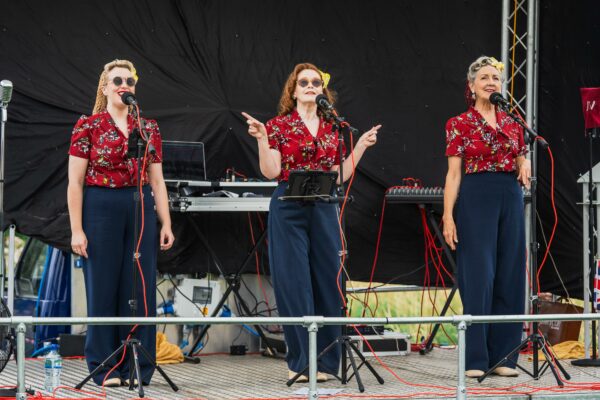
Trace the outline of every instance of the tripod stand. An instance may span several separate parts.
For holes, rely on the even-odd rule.
[[[511,111],[507,103],[498,103],[498,107],[504,111],[517,123],[523,128],[527,135],[525,140],[530,144],[531,154],[531,197],[530,238],[530,280],[532,284],[531,305],[533,315],[539,314],[538,291],[538,261],[537,252],[539,247],[536,237],[537,225],[536,221],[537,209],[536,197],[537,191],[537,148],[538,142],[544,149],[548,147],[548,143],[525,124],[522,119]],[[558,385],[562,387],[564,384],[558,376],[557,367],[567,380],[571,377],[558,360],[552,353],[552,351],[546,343],[546,339],[538,328],[539,323],[535,320],[532,324],[532,333],[502,359],[476,380],[480,383],[498,368],[502,366],[514,356],[531,344],[533,361],[531,372],[515,362],[515,366],[536,380],[549,368],[554,376]],[[540,368],[539,359],[539,350],[545,355],[545,363]]]
[[[144,348],[142,344],[135,336],[138,325],[131,327],[129,335],[115,351],[104,360],[82,381],[74,387],[79,390],[91,379],[107,366],[117,355],[122,353],[124,358],[129,351],[129,390],[133,390],[137,384],[139,398],[144,398],[143,379],[139,359],[140,355],[160,373],[167,382],[173,391],[179,391],[177,387],[156,362],[155,358]],[[133,194],[134,206],[134,217],[132,267],[132,295],[129,301],[132,317],[137,316],[137,277],[140,254],[136,245],[141,242],[142,233],[140,229],[139,218],[141,210],[142,194],[142,153],[144,146],[144,141],[140,135],[141,134],[145,137],[139,114],[139,109],[136,104],[134,115],[138,122],[139,127],[132,130],[129,137],[128,148],[128,158],[134,153],[137,164],[137,190]],[[147,138],[149,152],[156,151]],[[138,272],[142,274],[141,265]]]
[[[335,341],[328,345],[317,357],[317,364],[329,352],[334,350],[337,346],[341,345],[341,376],[333,375],[343,384],[348,383],[351,378],[356,376],[358,388],[361,393],[365,390],[359,371],[364,364],[375,377],[380,384],[384,383],[383,379],[369,363],[348,334],[348,326],[342,325],[342,335],[337,337]],[[338,196],[331,199],[324,199],[328,202],[343,203],[352,199],[346,197],[344,185],[343,150],[344,141],[342,127],[347,127],[351,134],[355,131],[343,118],[339,116],[333,107],[329,107],[326,111],[327,118],[333,121],[333,131],[337,132],[338,136],[338,154],[340,162]],[[341,310],[342,317],[345,317],[347,312],[346,283],[345,275],[342,271],[341,278],[341,283],[344,305]],[[308,370],[309,366],[307,366],[286,382],[287,386],[290,386]],[[341,263],[340,268],[344,271],[348,255],[347,249],[343,249],[340,253]],[[345,219],[343,214],[341,220],[340,229],[345,233]],[[299,197],[315,198],[314,194],[301,193]],[[331,192],[320,192],[321,198],[325,195],[331,197]],[[360,359],[361,363],[357,365],[354,354]],[[348,377],[348,371],[352,368],[352,374]],[[349,358],[351,365],[346,364]]]
[[[193,228],[214,261],[217,268],[226,281],[227,285],[227,289],[223,294],[218,304],[211,313],[211,317],[216,317],[221,310],[231,293],[233,293],[239,304],[247,315],[251,315],[252,312],[246,302],[241,295],[239,291],[241,284],[241,276],[247,266],[266,238],[267,232],[266,228],[262,233],[236,272],[225,275],[219,259],[209,244],[206,238],[195,221],[190,219]],[[277,356],[277,350],[274,348],[262,329],[259,325],[254,325],[254,327],[261,338],[266,347],[265,352],[269,355]],[[192,345],[190,352],[194,351],[205,336],[211,326],[210,324],[205,324]]]

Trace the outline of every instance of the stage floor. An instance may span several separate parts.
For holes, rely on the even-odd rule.
[[[175,394],[157,372],[151,385],[144,388],[148,399],[256,399],[307,398],[294,393],[300,389],[307,389],[308,384],[296,384],[290,388],[286,386],[287,370],[284,360],[254,355],[239,356],[219,355],[205,355],[200,364],[188,364],[168,365],[163,368],[180,389]],[[425,356],[414,354],[381,358],[389,368],[408,383],[401,382],[374,360],[373,364],[386,382],[381,386],[365,367],[360,370],[366,390],[361,395],[354,379],[345,386],[334,380],[319,384],[320,389],[341,389],[335,399],[372,399],[425,398],[429,399],[450,398],[455,396],[457,357],[458,352],[453,349],[436,349]],[[475,380],[468,380],[469,398],[478,397],[489,399],[600,399],[600,392],[578,390],[572,385],[567,384],[564,389],[558,389],[551,372],[547,371],[538,382],[523,373],[517,378],[503,378],[492,376],[479,385]],[[85,360],[64,360],[62,379],[64,385],[74,386],[87,375]],[[41,360],[27,360],[26,365],[26,385],[37,391],[42,391],[44,372]],[[572,376],[571,382],[595,382],[600,388],[600,368],[573,368],[569,362],[565,360],[564,365]],[[93,384],[88,384],[83,388],[97,395],[63,391],[57,392],[57,398],[101,398],[101,391]],[[0,375],[0,385],[16,385],[16,364],[12,360]],[[131,393],[126,387],[106,389],[108,399],[137,399],[137,391]],[[414,384],[443,386],[450,389],[446,392],[424,386],[418,387]],[[475,395],[471,388],[490,389],[485,393]],[[530,368],[531,364],[522,354],[521,361],[523,366]],[[494,388],[513,388],[502,392]]]

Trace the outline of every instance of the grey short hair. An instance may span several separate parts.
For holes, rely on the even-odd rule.
[[[477,73],[482,67],[487,66],[492,66],[499,70],[501,79],[501,81],[504,81],[504,76],[503,71],[498,68],[499,63],[495,58],[487,56],[480,56],[469,66],[467,74],[467,78],[468,82],[473,83],[475,79]],[[501,62],[502,66],[503,69],[503,65]]]

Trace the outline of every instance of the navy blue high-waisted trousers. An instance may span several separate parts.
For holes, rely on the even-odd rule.
[[[522,314],[524,310],[526,255],[525,242],[523,193],[514,173],[494,172],[466,174],[462,179],[457,206],[456,222],[458,239],[457,249],[458,283],[465,314],[484,315]],[[497,363],[519,344],[522,334],[522,323],[502,323],[500,324],[473,324],[468,327],[466,337],[466,368],[485,371]],[[504,364],[513,368],[516,357]]]
[[[295,201],[282,201],[277,199],[284,194],[288,182],[282,182],[276,189],[271,200],[268,219],[269,253],[270,269],[279,315],[283,317],[318,316],[335,317],[341,316],[341,299],[336,282],[340,261],[341,240],[339,230],[337,205],[322,203],[307,204]],[[305,327],[299,326],[283,325],[287,348],[287,362],[290,370],[300,373],[308,364],[308,333]],[[341,355],[341,347],[338,345],[320,359],[318,370],[327,373],[337,374]],[[341,334],[341,326],[328,325],[320,328],[317,335],[317,351],[320,352]]]
[[[89,258],[83,258],[83,267],[86,290],[88,317],[104,317],[115,316],[128,317],[133,316],[128,302],[132,297],[133,277],[132,260],[134,252],[134,197],[137,187],[116,188],[86,187],[84,192],[83,209],[83,228],[88,240],[87,251]],[[158,243],[157,222],[153,196],[150,188],[147,184],[143,189],[145,221],[140,253],[140,257],[146,288],[146,298],[149,316],[156,315],[156,264]],[[127,337],[130,330],[129,325],[111,326],[88,325],[85,348],[86,361],[91,372],[107,357],[121,345],[121,341]],[[136,337],[152,357],[156,358],[156,326],[139,326],[136,331]],[[139,356],[143,383],[149,383],[154,370],[154,364],[141,355]],[[144,299],[141,280],[136,267],[137,316],[144,316]],[[129,361],[127,357],[120,366],[109,378],[129,379]],[[97,384],[101,384],[106,374],[121,358],[120,354],[93,378]]]

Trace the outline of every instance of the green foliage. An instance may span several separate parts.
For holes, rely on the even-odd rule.
[[[371,293],[368,298],[368,308],[365,313],[364,317],[413,317],[438,315],[447,299],[451,290],[426,290],[419,289],[415,291],[390,292],[382,293]],[[423,337],[427,337],[429,332],[434,326],[427,324],[422,326],[416,325],[390,325],[386,328],[411,335],[411,343],[421,342]],[[456,328],[451,324],[446,324],[441,327],[436,336],[434,342],[440,345],[450,345],[457,342],[457,335]],[[353,317],[362,317],[364,308],[362,303],[365,299],[365,293],[356,295],[359,300],[349,297],[349,306]],[[446,315],[462,315],[462,305],[457,291]],[[348,287],[367,287],[368,283],[360,282],[348,282]],[[387,285],[387,287],[394,286],[402,287],[402,285]]]

